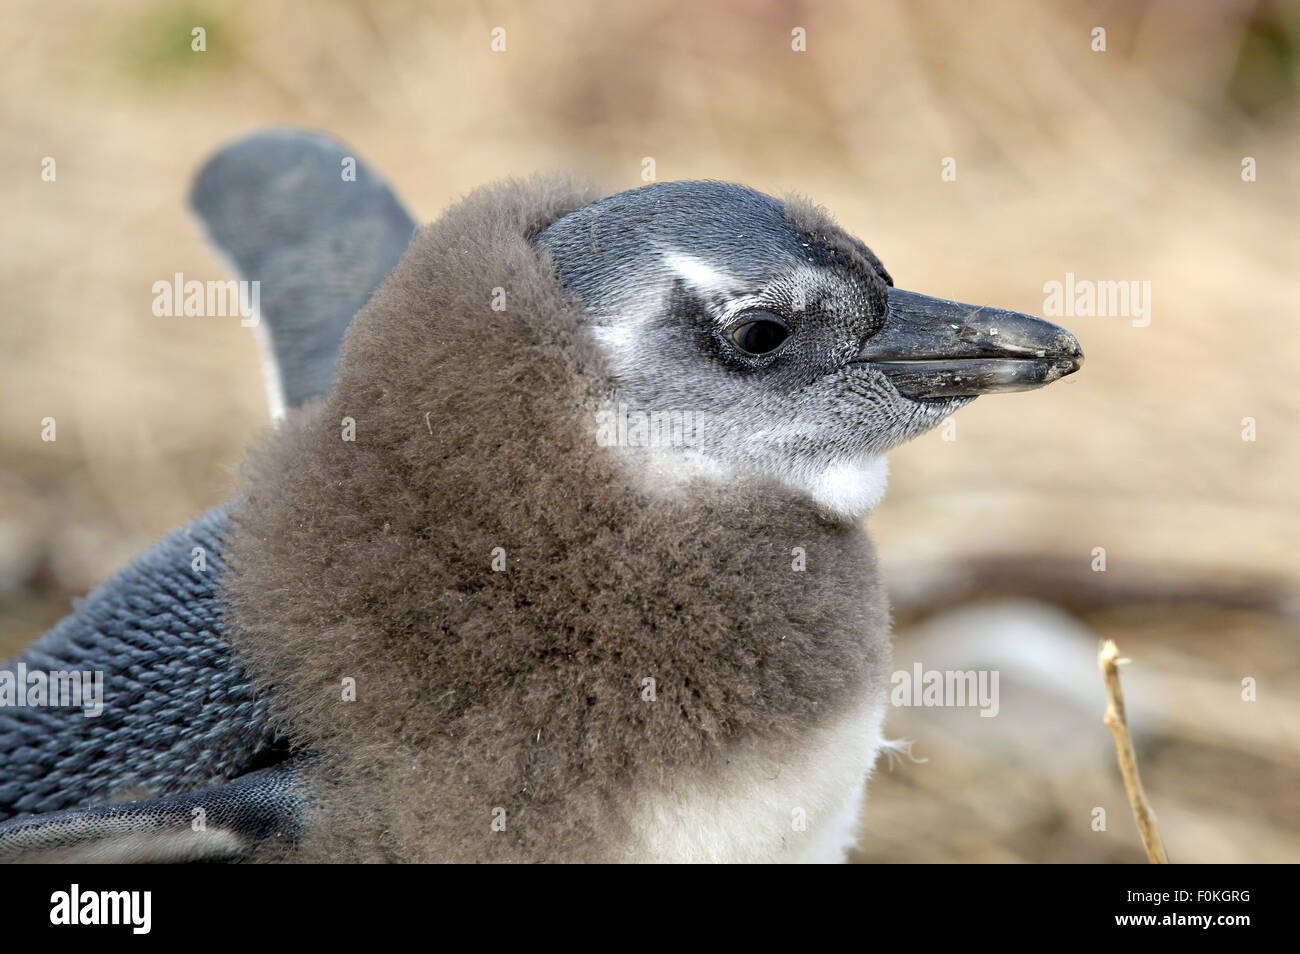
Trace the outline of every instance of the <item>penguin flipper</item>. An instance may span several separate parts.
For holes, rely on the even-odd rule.
[[[107,804],[15,818],[0,823],[0,863],[149,863],[244,860],[260,852],[273,852],[291,847],[303,833],[311,794],[299,760],[289,760],[204,790],[133,802]]]
[[[13,662],[0,667],[0,686],[8,687],[10,704],[0,704],[0,822],[103,804],[138,791],[144,798],[178,795],[249,774],[287,756],[289,748],[272,723],[269,700],[259,696],[225,639],[222,588],[226,531],[230,506],[216,508],[168,536],[101,585]],[[47,699],[29,698],[28,685],[45,683]],[[60,674],[79,683],[58,691]]]
[[[223,148],[204,165],[193,185],[190,200],[213,244],[232,262],[242,280],[258,283],[258,331],[263,347],[272,417],[330,391],[343,334],[352,318],[396,264],[416,230],[416,223],[381,177],[344,145],[319,133],[279,128],[252,134]]]

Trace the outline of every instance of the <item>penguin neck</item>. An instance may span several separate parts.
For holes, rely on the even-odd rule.
[[[641,493],[660,498],[686,500],[700,486],[725,487],[740,491],[750,485],[777,485],[785,491],[812,504],[823,515],[836,522],[850,523],[862,520],[882,502],[887,486],[889,470],[885,455],[867,455],[828,461],[781,461],[771,464],[753,460],[733,461],[689,441],[652,442],[637,430],[648,415],[631,410],[613,398],[606,398],[597,416],[602,433],[598,441],[615,457],[625,480]],[[690,422],[671,422],[689,436]]]

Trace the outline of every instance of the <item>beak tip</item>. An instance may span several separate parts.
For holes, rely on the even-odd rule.
[[[1055,359],[1042,382],[1045,385],[1076,373],[1082,366],[1084,358],[1082,351],[1076,348],[1071,354]]]
[[[1057,338],[1056,346],[1045,352],[1040,350],[1039,355],[1055,358],[1061,366],[1068,366],[1069,370],[1064,373],[1072,373],[1080,368],[1084,362],[1085,355],[1079,342],[1073,334],[1064,328],[1058,328],[1059,334]]]

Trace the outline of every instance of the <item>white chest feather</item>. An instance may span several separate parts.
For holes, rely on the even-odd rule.
[[[885,705],[883,697],[864,704],[834,724],[810,732],[800,745],[755,743],[739,748],[724,766],[706,776],[671,780],[660,788],[639,792],[630,808],[630,820],[637,840],[628,861],[741,863],[764,862],[843,862],[847,850],[855,843],[865,785],[879,749]]]

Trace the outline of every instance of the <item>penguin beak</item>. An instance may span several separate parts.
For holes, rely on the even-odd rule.
[[[887,375],[900,393],[910,398],[945,398],[1027,390],[1041,387],[1080,369],[1084,355],[1076,338],[1064,328],[1037,317],[994,308],[964,304],[892,288],[888,292],[886,313],[880,330],[867,341],[853,363],[866,363]]]

